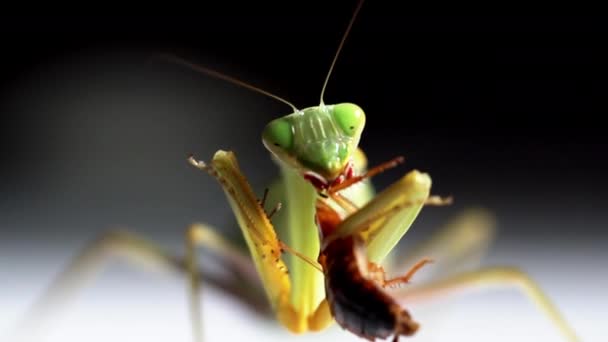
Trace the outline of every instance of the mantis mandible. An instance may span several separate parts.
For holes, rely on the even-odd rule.
[[[234,283],[207,276],[200,271],[196,252],[198,247],[208,248],[230,270],[250,280],[252,285],[260,282],[267,301],[278,322],[293,333],[323,330],[336,320],[326,297],[323,273],[317,259],[324,246],[339,238],[360,237],[364,247],[365,259],[376,265],[383,263],[395,246],[408,230],[425,204],[443,204],[444,200],[430,195],[431,179],[428,174],[413,170],[376,196],[366,180],[381,169],[373,168],[368,173],[365,155],[357,146],[366,122],[364,111],[354,103],[324,104],[323,97],[328,81],[343,45],[364,1],[360,1],[343,36],[322,88],[320,105],[300,110],[286,100],[243,82],[208,69],[195,66],[176,58],[168,59],[272,97],[291,106],[294,112],[269,122],[262,134],[262,141],[280,167],[282,179],[259,201],[240,169],[235,154],[229,151],[218,151],[208,165],[189,157],[190,164],[208,172],[218,180],[224,191],[241,229],[249,252],[249,257],[204,224],[195,224],[188,228],[186,235],[186,254],[183,258],[170,254],[147,241],[128,232],[114,232],[102,238],[84,252],[50,290],[51,296],[42,299],[42,309],[58,302],[57,294],[70,295],[73,288],[81,286],[81,277],[75,275],[95,269],[110,250],[124,250],[124,257],[187,273],[190,285],[193,332],[196,340],[203,340],[199,290],[202,280],[215,285],[240,298],[253,307],[263,307],[258,298],[245,293]],[[552,303],[527,275],[515,268],[497,267],[449,276],[428,284],[395,292],[394,298],[419,298],[475,285],[514,284],[542,309],[568,340],[576,340],[575,334]],[[471,250],[483,247],[490,235],[488,219],[480,212],[472,212],[428,242],[426,250],[440,249],[443,243],[449,249],[440,252],[441,257],[457,259]],[[319,203],[327,204],[326,213],[338,213],[329,241],[320,226],[328,220],[319,220]],[[267,212],[264,205],[268,202],[283,203],[284,209]],[[413,265],[412,260],[420,260],[424,252],[411,254],[403,263]]]

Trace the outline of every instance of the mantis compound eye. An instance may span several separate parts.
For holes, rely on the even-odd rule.
[[[284,152],[288,152],[292,150],[294,144],[293,133],[293,127],[290,121],[284,118],[280,118],[272,121],[265,127],[262,136],[263,141],[267,148],[274,152],[281,150]]]
[[[365,123],[365,115],[362,109],[358,106],[354,104],[350,103],[342,103],[334,106],[332,115],[340,128],[347,136],[354,137],[360,135],[364,127]]]

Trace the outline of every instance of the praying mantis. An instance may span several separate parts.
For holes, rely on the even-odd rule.
[[[361,235],[365,246],[365,258],[376,264],[382,263],[411,226],[424,205],[445,202],[430,195],[431,180],[429,175],[418,171],[411,171],[381,193],[374,195],[366,179],[354,184],[347,183],[359,175],[368,176],[365,154],[357,147],[366,119],[362,109],[351,102],[325,106],[323,99],[324,91],[345,40],[362,4],[361,0],[339,46],[322,89],[320,105],[299,110],[292,104],[293,113],[270,122],[263,133],[263,142],[281,169],[282,179],[260,200],[255,196],[239,166],[235,154],[230,151],[218,151],[208,164],[189,158],[192,165],[208,172],[217,179],[224,191],[241,229],[249,252],[249,257],[204,224],[195,224],[188,228],[186,235],[186,256],[182,258],[171,255],[145,240],[126,232],[116,232],[102,238],[76,260],[54,288],[66,293],[81,281],[70,276],[83,270],[93,269],[99,258],[110,250],[122,250],[125,257],[187,273],[190,285],[191,307],[195,338],[202,341],[204,316],[199,307],[200,299],[198,290],[202,282],[211,283],[244,300],[252,306],[261,306],[260,299],[242,292],[235,283],[227,283],[222,279],[208,278],[199,268],[197,249],[201,247],[211,250],[227,269],[246,278],[250,284],[260,284],[264,294],[278,322],[290,331],[297,333],[322,330],[335,321],[325,297],[324,278],[317,262],[323,240],[314,218],[318,213],[319,196],[327,196],[342,210],[346,207],[351,208],[340,215],[336,229],[341,237]],[[423,297],[472,285],[515,283],[546,313],[569,340],[576,340],[575,334],[537,285],[523,273],[513,268],[491,268],[447,277],[436,282],[393,292],[395,297],[410,298]],[[472,249],[482,247],[489,236],[487,217],[478,212],[471,212],[428,243],[428,250],[436,249],[451,236],[445,256],[457,257]],[[205,73],[219,77],[286,102],[272,94],[207,69],[193,67]],[[284,209],[267,211],[264,206],[268,203],[283,203]],[[423,255],[424,251],[415,253],[399,263],[407,264]]]

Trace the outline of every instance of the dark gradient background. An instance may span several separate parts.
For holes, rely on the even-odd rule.
[[[225,228],[225,234],[239,234],[218,183],[185,163],[188,152],[208,161],[217,149],[236,150],[243,168],[259,192],[277,173],[260,140],[261,131],[267,121],[289,112],[289,108],[268,98],[177,66],[151,59],[155,54],[169,52],[246,80],[292,101],[301,108],[317,104],[322,82],[355,3],[321,7],[314,4],[273,6],[256,3],[255,7],[206,8],[184,17],[10,17],[1,20],[0,151],[0,336],[10,328],[75,253],[108,228],[123,225],[179,252],[187,224],[200,220]],[[474,16],[405,14],[396,5],[371,1],[366,3],[339,60],[326,94],[326,103],[357,102],[367,112],[367,124],[361,143],[373,165],[403,153],[406,165],[376,178],[379,189],[414,167],[432,174],[435,194],[455,195],[453,207],[425,209],[404,242],[404,247],[428,236],[451,216],[469,206],[484,206],[497,214],[499,236],[484,264],[518,265],[540,282],[586,342],[606,336],[608,274],[606,266],[608,173],[605,125],[599,122],[608,112],[607,32],[605,16]],[[183,280],[159,277],[114,263],[62,318],[58,319],[48,340],[189,341],[190,334]],[[442,303],[420,309],[419,318],[428,328],[420,333],[419,340],[484,341],[560,341],[549,322],[515,291],[499,291],[459,298],[446,309]],[[290,334],[253,317],[233,300],[211,290],[205,294],[209,340],[285,340]],[[335,327],[326,333],[293,339],[358,340]]]

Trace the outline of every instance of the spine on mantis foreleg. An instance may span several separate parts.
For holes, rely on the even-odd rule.
[[[281,259],[281,250],[279,241],[272,225],[264,210],[260,205],[248,182],[241,172],[236,159],[233,153],[220,150],[213,156],[211,167],[206,168],[221,184],[235,215],[265,288],[266,293],[273,307],[286,305],[288,300],[287,295],[290,291],[291,284],[286,266]]]

